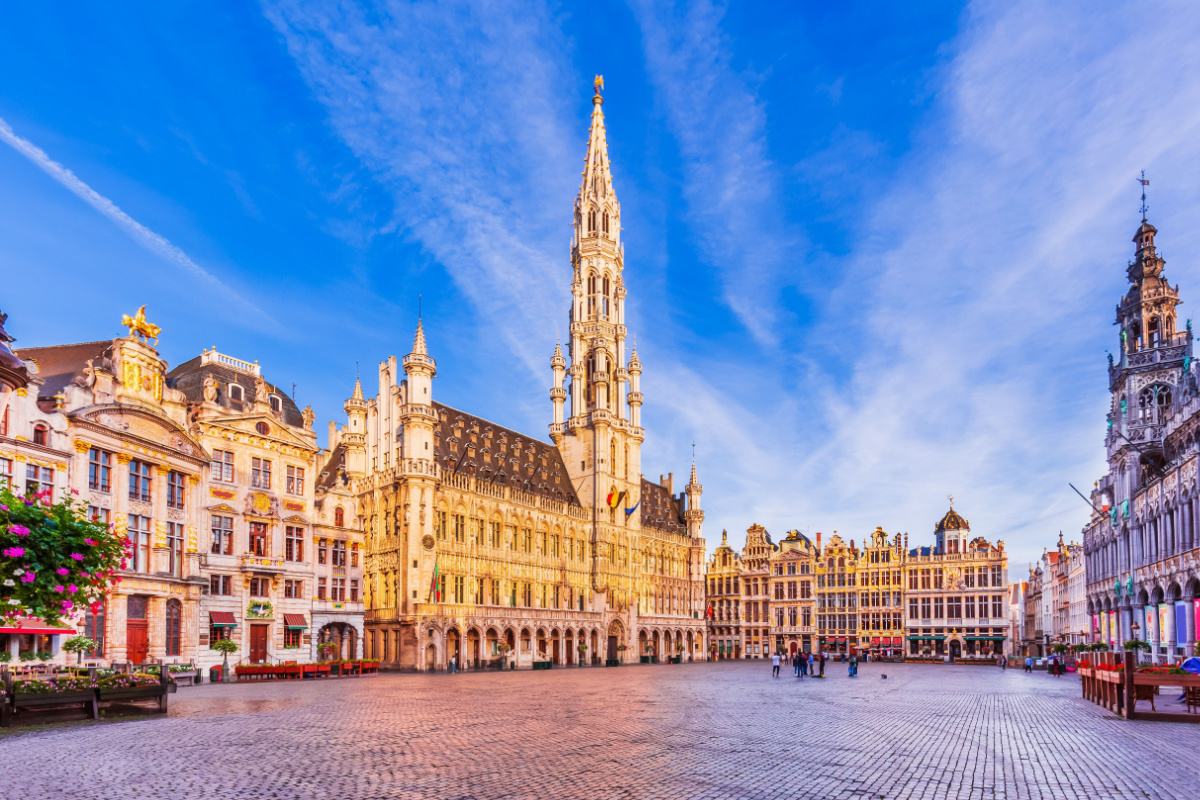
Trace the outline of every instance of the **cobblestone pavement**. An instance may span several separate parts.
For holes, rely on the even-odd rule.
[[[557,668],[547,672],[399,675],[315,681],[183,688],[172,697],[169,716],[63,724],[0,734],[0,770],[10,797],[108,800],[112,798],[540,798],[1055,798],[1194,798],[1200,790],[1200,726],[1125,721],[1079,698],[1078,681],[991,667],[864,664],[856,680],[834,663],[826,680],[771,679],[769,661],[616,668]]]

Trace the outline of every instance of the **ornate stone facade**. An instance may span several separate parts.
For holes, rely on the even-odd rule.
[[[900,533],[890,540],[881,527],[877,527],[860,553],[860,560],[856,571],[859,588],[859,648],[879,656],[892,656],[905,652],[904,597],[903,599],[905,555]]]
[[[849,654],[858,651],[858,609],[857,570],[860,552],[852,540],[847,544],[835,531],[824,548],[820,548],[821,536],[817,535],[818,559],[815,569],[817,576],[816,624],[819,647],[822,651],[837,654]]]
[[[627,359],[620,207],[612,187],[600,94],[596,93],[583,179],[574,212],[572,303],[567,358],[559,347],[553,354],[551,445],[434,401],[432,383],[437,370],[419,323],[411,352],[398,365],[395,357],[379,365],[379,393],[367,400],[358,385],[346,405],[347,423],[339,436],[366,528],[367,652],[391,668],[443,669],[453,656],[460,665],[602,662],[703,653],[703,555],[701,490],[694,468],[685,492],[675,495],[670,475],[652,483],[641,476],[640,365],[635,348]]]
[[[969,522],[951,507],[935,527],[935,546],[910,549],[905,560],[907,587],[904,598],[907,604],[906,629],[909,656],[936,657],[991,657],[1004,652],[1009,635],[1009,611],[1007,557],[1002,541],[992,544],[982,536],[970,537]]]
[[[1200,429],[1200,406],[1190,320],[1183,331],[1177,331],[1178,288],[1170,285],[1163,274],[1165,262],[1156,250],[1157,229],[1144,218],[1134,237],[1135,257],[1126,270],[1131,286],[1117,308],[1116,321],[1120,328],[1120,360],[1108,360],[1111,399],[1106,440],[1108,472],[1095,486],[1091,496],[1094,512],[1083,532],[1090,637],[1116,646],[1135,637],[1152,643],[1151,660],[1190,655],[1196,640],[1196,618],[1200,605],[1200,542],[1196,533],[1198,440]]]

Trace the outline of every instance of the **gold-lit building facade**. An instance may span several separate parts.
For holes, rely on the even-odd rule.
[[[600,92],[596,92],[582,182],[573,215],[570,329],[566,356],[558,346],[551,360],[552,445],[435,401],[433,387],[436,366],[420,323],[409,355],[379,364],[377,394],[367,399],[358,385],[346,404],[347,420],[338,438],[366,526],[366,651],[389,668],[443,670],[452,658],[461,666],[597,663],[704,655],[703,515],[695,466],[684,490],[676,494],[672,475],[651,482],[641,475],[641,366],[635,347],[628,355],[620,207],[612,186]]]
[[[876,656],[894,656],[906,653],[904,613],[904,578],[905,554],[901,534],[890,538],[879,526],[872,533],[860,554],[856,580],[859,586],[858,616],[859,620],[859,648]]]
[[[791,655],[801,652],[805,653],[816,652],[816,579],[817,550],[811,541],[794,529],[777,545],[769,561],[770,577],[770,640],[773,650]]]
[[[820,547],[820,533],[817,537],[818,553],[816,565],[816,626],[820,650],[832,654],[850,654],[856,652],[859,644],[857,573],[860,552],[851,539],[848,543],[835,532],[824,547]]]

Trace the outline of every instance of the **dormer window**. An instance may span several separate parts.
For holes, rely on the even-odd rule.
[[[282,399],[277,395],[271,394],[269,397],[269,402],[272,412],[276,413],[280,413],[282,409]]]
[[[49,428],[45,424],[39,423],[34,425],[33,434],[33,443],[37,445],[47,446],[49,439]]]
[[[234,383],[230,383],[228,389],[228,396],[231,401],[242,402],[244,398],[244,389],[238,384]]]

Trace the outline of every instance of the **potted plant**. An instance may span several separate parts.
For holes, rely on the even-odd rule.
[[[5,650],[0,652],[0,662],[5,663],[11,661],[11,651]]]
[[[63,649],[67,652],[77,654],[77,664],[82,664],[82,653],[95,651],[98,647],[98,643],[88,637],[81,635],[70,637],[63,645]]]
[[[578,666],[582,667],[585,663],[586,653],[588,649],[588,645],[586,643],[580,642],[577,647],[578,653]]]
[[[709,644],[709,660],[715,660],[717,651],[717,644],[714,642]]]
[[[231,639],[219,639],[211,644],[210,648],[223,654],[223,664],[221,674],[221,680],[227,680],[229,668],[228,661],[228,655],[238,651],[238,645]]]
[[[1122,649],[1136,653],[1139,651],[1144,651],[1148,652],[1152,649],[1149,643],[1138,639],[1124,641]]]
[[[338,648],[337,644],[330,642],[322,642],[317,646],[318,655],[320,660],[327,660]]]

